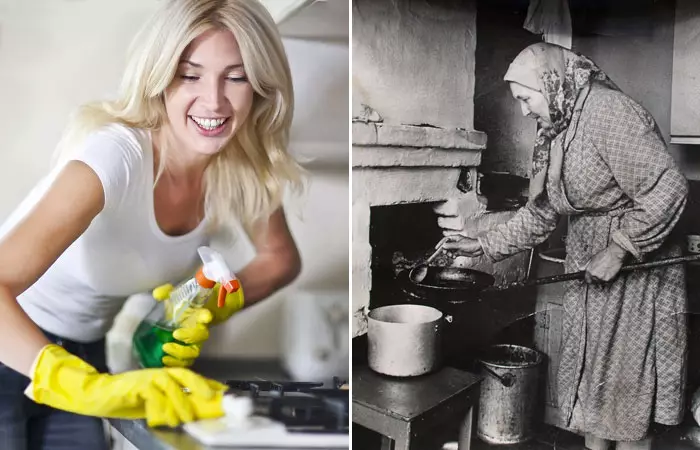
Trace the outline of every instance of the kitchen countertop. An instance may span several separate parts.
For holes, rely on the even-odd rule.
[[[182,429],[155,429],[147,427],[144,420],[109,419],[109,424],[121,434],[139,450],[204,450],[211,449],[224,450],[233,449],[230,447],[212,447],[201,444]],[[207,377],[221,381],[232,380],[251,380],[258,379],[280,381],[290,381],[290,376],[286,374],[279,361],[275,360],[208,359],[200,358],[191,369]],[[281,449],[287,447],[275,447]],[[296,447],[295,450],[303,450]],[[234,450],[243,450],[239,448]]]

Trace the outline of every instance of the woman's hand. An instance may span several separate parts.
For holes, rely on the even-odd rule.
[[[162,349],[165,354],[162,360],[163,365],[167,367],[190,367],[200,355],[201,347],[209,338],[209,327],[213,317],[212,313],[206,308],[190,308],[183,313],[183,318],[178,328],[174,330],[173,335],[177,342],[170,342],[163,344]]]
[[[211,326],[223,323],[236,313],[244,308],[245,304],[245,297],[242,284],[236,292],[226,294],[224,305],[221,307],[218,306],[218,298],[220,289],[225,289],[217,282],[209,298],[204,306],[212,315],[212,321],[208,324]]]
[[[57,345],[49,344],[42,349],[30,374],[31,383],[26,393],[34,401],[57,409],[91,416],[128,419],[146,419],[149,426],[159,426],[166,425],[172,427],[191,421],[221,417],[224,413],[222,403],[223,396],[227,386],[213,380],[204,378],[184,368],[164,368],[137,370],[113,375],[100,373],[91,365]]]
[[[444,202],[438,203],[433,209],[433,210],[437,216],[437,222],[442,231],[444,236],[458,236],[464,229],[464,218],[461,213],[459,200],[455,199],[451,199]]]
[[[464,195],[456,198],[452,198],[434,205],[433,210],[437,217],[437,222],[442,231],[444,236],[454,236],[463,234],[467,228],[467,224],[474,215],[485,210],[485,206],[476,195]]]
[[[614,242],[603,250],[597,253],[591,260],[586,268],[585,281],[590,284],[599,283],[605,283],[614,279],[618,274],[622,267],[627,254],[627,251]]]
[[[473,238],[468,237],[461,235],[457,235],[453,236],[449,236],[444,244],[442,248],[450,257],[454,258],[459,256],[476,257],[483,255],[483,250],[478,240]]]

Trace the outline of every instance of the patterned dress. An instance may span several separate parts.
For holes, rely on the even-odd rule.
[[[510,220],[479,238],[486,255],[497,261],[544,242],[557,225],[560,216],[569,216],[565,268],[567,272],[584,270],[592,257],[614,241],[631,253],[639,262],[681,255],[680,247],[668,239],[686,204],[688,183],[668,152],[651,115],[632,99],[618,91],[593,82],[568,130],[555,138],[551,147],[551,160],[560,162],[549,167],[545,194],[527,204]],[[562,348],[557,384],[559,406],[573,431],[616,441],[634,441],[646,438],[651,421],[669,425],[679,424],[683,416],[687,342],[685,272],[683,264],[658,269],[621,274],[613,282],[603,285],[589,285],[582,281],[570,282],[565,292]]]

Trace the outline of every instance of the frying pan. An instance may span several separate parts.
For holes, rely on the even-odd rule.
[[[491,275],[477,270],[465,268],[429,266],[425,277],[421,282],[417,282],[411,275],[411,271],[405,271],[400,275],[401,281],[415,287],[422,295],[451,294],[456,294],[460,296],[473,295],[491,292],[500,292],[512,289],[576,280],[584,279],[586,271],[581,271],[511,283],[503,286],[493,286],[495,279]],[[700,254],[694,254],[623,266],[620,272],[627,272],[650,269],[688,262],[700,261]]]

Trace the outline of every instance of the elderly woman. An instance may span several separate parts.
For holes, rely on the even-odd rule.
[[[539,125],[534,149],[529,202],[510,220],[475,239],[455,236],[444,248],[450,253],[467,256],[486,255],[495,262],[544,242],[564,215],[568,217],[566,272],[586,270],[586,281],[571,282],[565,293],[562,350],[558,376],[559,405],[571,430],[586,435],[587,448],[609,448],[613,440],[619,448],[647,448],[650,444],[649,430],[651,422],[675,426],[682,421],[686,356],[686,299],[684,266],[678,265],[641,272],[618,274],[626,260],[644,261],[680,255],[680,247],[669,238],[686,204],[687,182],[672,159],[650,113],[620,90],[590,59],[555,45],[539,43],[526,48],[515,58],[504,77],[526,116],[535,119]]]

